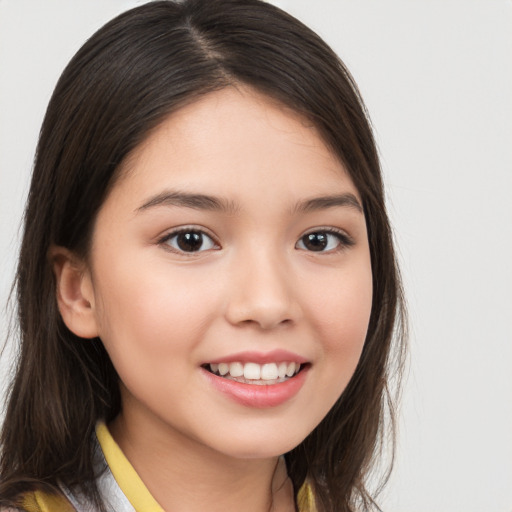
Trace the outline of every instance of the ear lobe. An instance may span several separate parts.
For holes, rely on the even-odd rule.
[[[98,336],[98,331],[94,305],[94,293],[90,273],[85,263],[69,250],[62,247],[51,247],[49,254],[56,280],[56,296],[59,309],[64,322],[71,332],[82,338],[93,338]]]

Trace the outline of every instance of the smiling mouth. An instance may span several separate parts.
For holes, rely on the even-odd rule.
[[[215,375],[223,378],[241,383],[255,385],[270,385],[285,382],[299,373],[306,365],[295,362],[285,362],[260,364],[252,362],[243,363],[239,362],[233,362],[229,363],[213,363],[202,365],[206,370]]]

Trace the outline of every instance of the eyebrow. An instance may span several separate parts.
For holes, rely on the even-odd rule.
[[[235,202],[219,197],[209,195],[176,191],[165,191],[150,198],[141,206],[136,211],[142,211],[159,206],[173,206],[190,208],[200,210],[215,211],[230,214],[235,214],[241,209]],[[338,195],[322,196],[301,201],[292,208],[292,213],[306,213],[336,207],[350,207],[363,214],[363,209],[359,201],[353,193],[346,193]]]
[[[184,207],[201,210],[215,211],[232,214],[236,213],[239,209],[237,205],[233,202],[222,198],[203,194],[189,193],[177,191],[165,191],[152,197],[136,210],[143,211],[156,206],[173,206]]]
[[[350,193],[336,195],[324,196],[314,198],[299,202],[294,208],[294,212],[301,213],[306,213],[335,207],[348,207],[353,208],[359,212],[364,214],[364,210],[359,201],[354,194]]]

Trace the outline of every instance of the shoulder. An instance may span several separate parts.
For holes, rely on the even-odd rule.
[[[63,495],[59,495],[44,493],[40,491],[35,491],[30,493],[25,494],[21,502],[22,506],[21,510],[28,512],[76,512],[74,508],[70,503]],[[9,512],[16,509],[6,509],[5,512]]]

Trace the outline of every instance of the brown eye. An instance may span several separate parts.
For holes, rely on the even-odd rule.
[[[314,251],[321,251],[325,250],[328,245],[329,240],[327,234],[322,232],[317,233],[311,233],[306,235],[301,239],[304,246],[307,250]]]
[[[337,250],[347,246],[353,245],[353,241],[346,235],[332,231],[317,231],[315,232],[311,232],[301,237],[297,243],[295,248],[315,252],[328,252]]]
[[[187,253],[204,251],[218,247],[217,246],[211,237],[200,231],[188,230],[184,230],[179,232],[170,234],[163,242],[170,246],[174,250],[180,252],[187,252]]]

